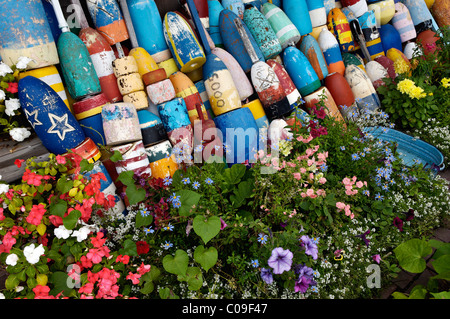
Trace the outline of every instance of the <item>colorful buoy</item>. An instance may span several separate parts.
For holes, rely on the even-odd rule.
[[[233,12],[241,19],[243,19],[244,11],[244,5],[242,1],[243,0],[222,0],[222,5],[224,8]]]
[[[432,29],[434,20],[424,0],[402,0],[402,3],[407,7],[409,11],[417,33],[418,34],[429,29]]]
[[[344,117],[348,118],[348,111],[353,108],[356,107],[355,102],[355,98],[352,91],[350,86],[347,81],[342,74],[336,72],[327,76],[325,80],[325,85],[331,94],[336,104],[341,112],[344,116]]]
[[[172,149],[171,145],[169,141],[165,141],[155,145],[145,148],[150,163],[151,173],[151,178],[161,178],[172,177],[175,172],[179,167],[175,160],[175,157],[172,153]]]
[[[366,64],[366,72],[372,83],[375,89],[385,84],[383,80],[383,79],[388,77],[389,76],[387,70],[379,63],[375,61],[371,61]]]
[[[356,50],[356,46],[350,27],[349,23],[345,14],[340,9],[336,8],[330,11],[328,15],[328,24],[327,26],[329,31],[334,35],[336,39],[339,44],[341,52],[350,52]]]
[[[342,7],[349,7],[354,13],[357,18],[364,14],[364,13],[368,11],[368,6],[366,0],[340,0]]]
[[[252,101],[243,105],[242,107],[246,107],[250,109],[258,127],[260,129],[268,128],[269,126],[269,121],[266,115],[262,104],[260,100],[256,99]]]
[[[395,14],[395,4],[394,0],[384,0],[369,5],[367,10],[371,10],[375,7],[378,7],[380,11],[380,24],[383,25],[389,23]]]
[[[330,74],[335,72],[339,72],[343,75],[345,71],[345,66],[342,59],[342,55],[337,41],[333,34],[326,28],[323,28],[319,36],[318,41],[319,46],[323,53],[328,66],[328,71]]]
[[[223,42],[220,33],[220,27],[219,20],[220,12],[224,9],[222,5],[219,0],[208,0],[209,25],[209,33],[211,38],[216,46],[223,46]]]
[[[137,175],[141,177],[151,177],[151,169],[149,165],[149,160],[142,141],[140,140],[138,141],[118,146],[111,147],[112,152],[116,151],[116,150],[120,152],[122,156],[122,160],[118,160],[115,164],[116,170],[118,174],[127,171],[133,171]]]
[[[395,13],[391,21],[392,25],[396,28],[400,35],[402,43],[406,42],[415,38],[417,34],[411,16],[407,7],[401,2],[397,2],[395,5]]]
[[[302,36],[311,32],[312,32],[312,24],[310,14],[306,0],[283,0],[283,10],[284,12]],[[269,12],[273,10],[272,7],[277,7],[270,3],[263,4],[263,14],[266,10]],[[316,3],[313,1],[311,1],[311,7],[317,7]],[[264,8],[267,6],[267,9]]]
[[[356,102],[361,112],[365,109],[372,111],[380,107],[380,101],[375,89],[372,84],[372,83],[367,74],[355,65],[349,65],[345,72],[345,78],[350,86],[355,97]]]
[[[312,27],[313,28],[320,26],[325,25],[327,21],[327,13],[324,5],[324,1],[322,0],[306,0],[307,7],[309,11],[310,18]]]
[[[145,147],[147,147],[161,142],[167,140],[167,134],[162,123],[161,119],[149,111],[147,110],[139,110],[137,113],[139,121],[141,131],[142,135],[142,141]]]
[[[139,123],[139,120],[136,109],[132,103],[111,103],[103,106],[102,113],[103,128],[107,145],[119,145],[142,140],[142,135]]]
[[[328,67],[325,58],[321,49],[317,41],[310,35],[304,36],[300,45],[300,49],[307,58],[313,68],[319,79],[319,80],[323,80],[328,74]]]
[[[400,35],[396,29],[390,24],[385,24],[381,26],[380,31],[380,36],[384,52],[387,52],[390,48],[394,47],[398,49],[399,50],[403,50],[402,45],[402,43]]]

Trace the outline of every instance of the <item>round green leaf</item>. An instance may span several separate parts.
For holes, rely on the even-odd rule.
[[[193,221],[193,228],[196,234],[201,237],[205,244],[208,242],[219,233],[221,226],[221,222],[219,217],[215,216],[210,217],[209,219],[205,219],[205,217],[201,215],[197,215]]]
[[[432,253],[432,249],[430,245],[425,241],[420,239],[411,239],[401,244],[396,248],[394,250],[396,257],[399,262],[400,266],[405,270],[412,273],[420,273],[424,271],[426,267],[426,262],[424,258]]]
[[[216,264],[218,257],[218,253],[216,248],[215,247],[211,247],[207,249],[206,250],[204,246],[200,245],[195,249],[194,254],[194,260],[199,263],[206,272],[212,267]]]
[[[178,275],[182,276],[186,275],[186,270],[187,272],[189,258],[186,252],[182,250],[178,250],[175,252],[175,256],[170,255],[166,255],[163,259],[163,267],[167,272]]]

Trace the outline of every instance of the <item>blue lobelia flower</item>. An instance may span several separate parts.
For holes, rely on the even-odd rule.
[[[251,260],[251,265],[255,268],[257,268],[259,266],[259,262],[256,258],[255,260]]]
[[[213,184],[213,180],[212,179],[208,177],[205,181],[205,183],[209,185]]]
[[[353,153],[355,154],[352,154],[352,159],[353,161],[361,159],[360,158],[360,157],[357,153]]]
[[[378,192],[375,196],[375,199],[381,201],[384,199],[384,196],[379,193]]]
[[[261,233],[259,234],[258,235],[258,240],[257,238],[258,242],[259,242],[263,244],[266,244],[268,237],[268,236],[262,233]]]
[[[196,190],[200,187],[200,183],[198,181],[194,181],[192,185],[195,190]]]

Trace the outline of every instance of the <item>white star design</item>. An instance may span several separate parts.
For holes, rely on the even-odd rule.
[[[70,132],[75,130],[75,128],[69,124],[68,123],[68,115],[67,113],[62,116],[63,117],[58,117],[57,115],[50,113],[48,113],[49,118],[52,124],[52,125],[47,132],[50,133],[57,134],[60,139],[64,140],[67,132]]]
[[[38,110],[34,110],[34,111],[30,113],[28,110],[25,110],[26,116],[28,120],[29,121],[33,128],[35,128],[36,125],[42,125],[42,124],[38,119]]]

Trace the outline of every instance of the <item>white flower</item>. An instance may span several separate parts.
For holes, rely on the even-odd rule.
[[[5,107],[6,105],[5,113],[9,116],[13,116],[15,115],[14,111],[19,109],[21,105],[19,99],[13,98],[5,101]]]
[[[0,90],[0,101],[3,101],[5,99],[6,95],[4,91],[2,90]]]
[[[16,254],[13,253],[9,255],[8,256],[6,259],[5,263],[8,265],[14,266],[16,265],[19,258]]]
[[[81,242],[87,239],[87,237],[91,231],[91,230],[88,226],[84,226],[79,229],[79,230],[74,231],[73,230],[72,237],[76,237],[78,242]]]
[[[39,260],[40,256],[44,254],[45,252],[43,245],[41,244],[37,247],[35,249],[35,244],[32,244],[24,248],[24,257],[25,255],[27,261],[31,264],[36,264]]]
[[[9,190],[9,185],[7,184],[0,184],[0,194],[7,193]]]
[[[54,234],[57,238],[61,239],[66,239],[72,234],[72,230],[69,230],[64,227],[64,225],[60,225],[59,227],[54,230]]]
[[[5,299],[5,297],[3,293],[0,293],[0,299]]]
[[[20,58],[19,56],[18,62],[16,64],[17,69],[26,69],[27,66],[29,62],[33,61],[33,60],[27,57],[25,57],[21,56]]]
[[[9,73],[13,73],[12,69],[6,64],[4,62],[0,62],[0,77],[2,77]]]
[[[25,128],[14,128],[9,132],[11,137],[16,141],[21,142],[30,136],[31,134],[29,130]]]

